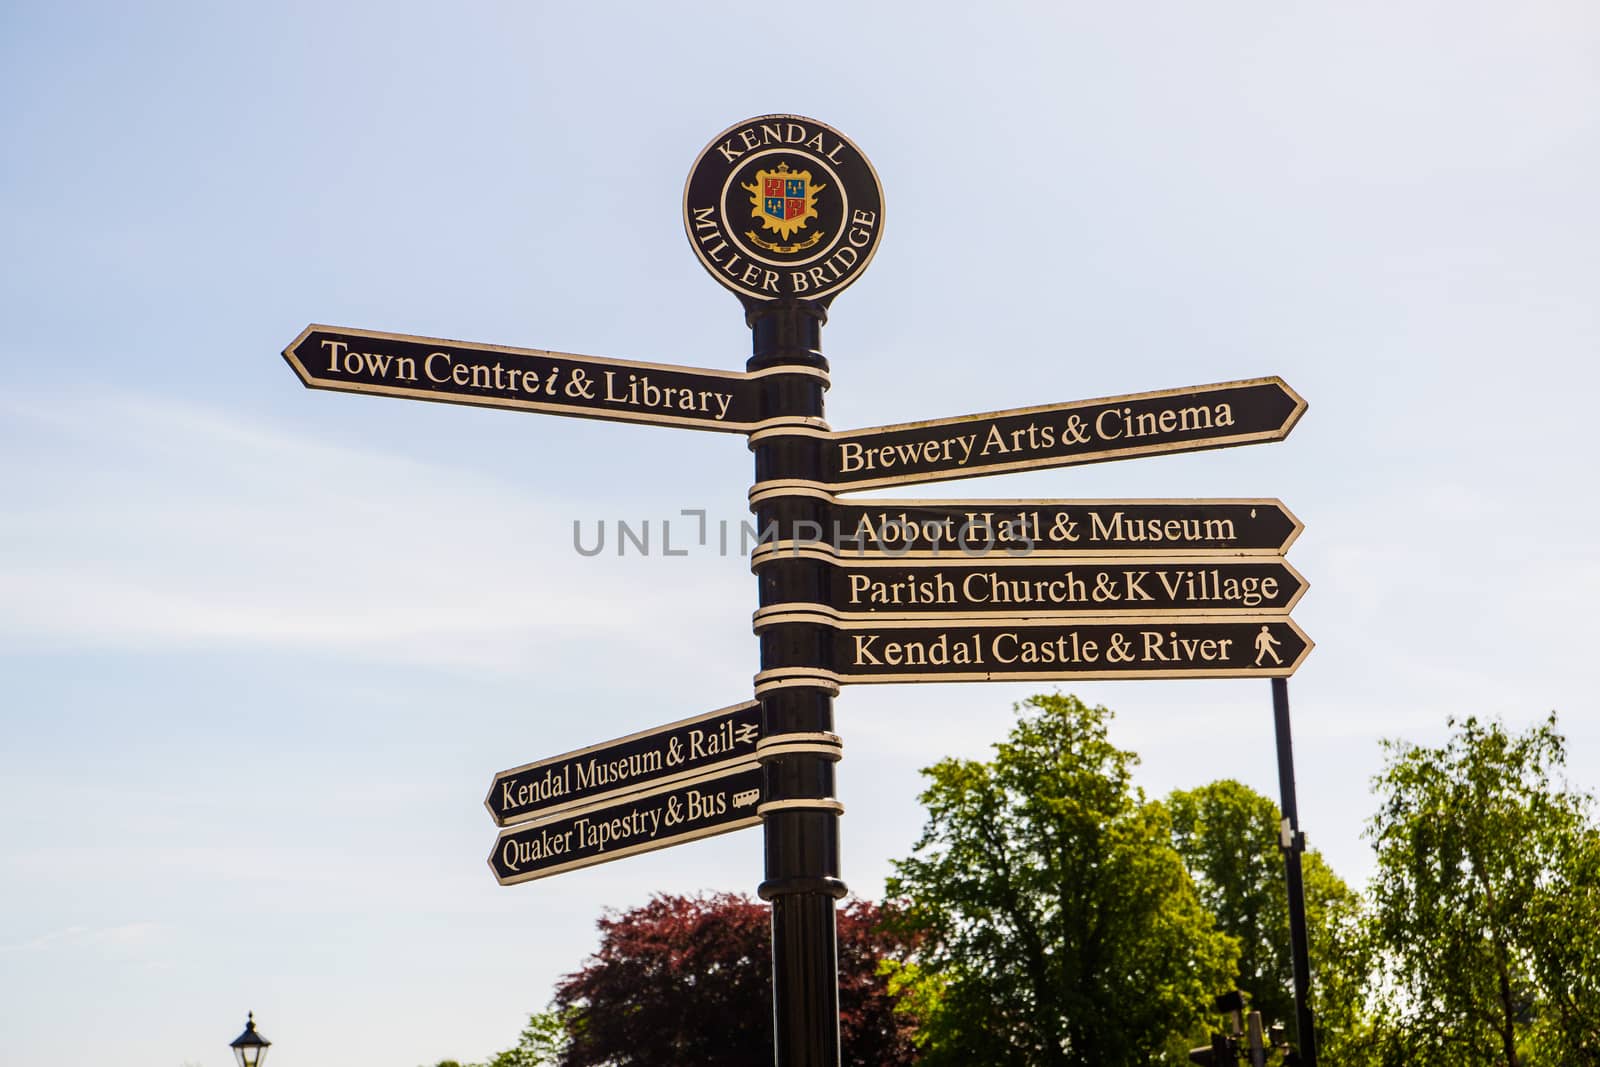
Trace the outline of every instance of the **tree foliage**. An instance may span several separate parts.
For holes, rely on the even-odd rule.
[[[1541,1013],[1547,1035],[1544,1043],[1573,1064],[1600,1065],[1600,830],[1591,823],[1570,834],[1555,870],[1550,873],[1545,889],[1532,903],[1528,919],[1538,951],[1534,953],[1534,974],[1542,996]],[[1559,1060],[1546,1056],[1547,1063]]]
[[[494,1056],[485,1067],[546,1067],[557,1064],[568,1043],[564,1015],[559,1008],[552,1007],[544,1012],[532,1014],[520,1035],[517,1045]]]
[[[1172,819],[1174,843],[1195,882],[1202,904],[1213,914],[1220,929],[1235,937],[1240,945],[1237,986],[1251,994],[1251,1005],[1268,1020],[1291,1021],[1294,1014],[1291,961],[1288,946],[1288,916],[1282,859],[1277,849],[1280,815],[1274,802],[1237,781],[1223,780],[1189,791],[1174,791],[1167,800]]]
[[[552,1062],[560,1067],[750,1067],[773,1062],[770,926],[770,908],[746,897],[724,894],[698,897],[659,895],[641,907],[602,917],[600,948],[582,969],[565,977],[556,990],[554,1007],[562,1018],[568,1044]],[[857,1067],[894,1067],[912,1062],[911,1020],[894,1012],[894,997],[880,963],[905,958],[905,944],[899,935],[882,930],[878,909],[868,901],[853,901],[837,909],[843,1063]]]
[[[552,1067],[559,1062],[559,1057],[566,1044],[565,1027],[561,1013],[552,1007],[544,1012],[530,1015],[527,1025],[522,1030],[516,1045],[493,1056],[485,1063],[464,1064],[452,1059],[438,1061],[433,1067]]]
[[[888,893],[904,903],[898,923],[925,936],[911,982],[922,987],[918,1002],[928,1013],[919,1039],[925,1065],[1119,1067],[1164,1062],[1170,1041],[1199,1027],[1211,996],[1231,986],[1238,949],[1205,912],[1173,843],[1167,811],[1130,784],[1135,755],[1109,744],[1105,728],[1111,713],[1068,696],[1035,696],[1017,707],[1023,714],[990,762],[947,759],[925,770],[927,823],[911,857],[895,863]]]
[[[1452,720],[1453,735],[1439,748],[1386,741],[1387,764],[1373,782],[1381,804],[1368,829],[1377,854],[1377,870],[1371,888],[1374,911],[1373,936],[1383,970],[1386,1021],[1382,1051],[1386,1062],[1417,1067],[1573,1065],[1600,1063],[1600,891],[1600,857],[1587,797],[1571,792],[1558,777],[1564,764],[1564,744],[1554,718],[1517,735],[1497,723]]]
[[[1061,695],[1032,697],[990,761],[947,759],[924,771],[926,823],[911,856],[894,864],[891,908],[853,902],[838,912],[844,1063],[866,1067],[919,1063],[931,1067],[1112,1067],[1185,1062],[1184,1047],[1203,1042],[1212,995],[1237,985],[1268,1018],[1295,1024],[1277,806],[1236,781],[1219,781],[1151,803],[1130,781],[1136,756],[1107,741],[1109,711]],[[1468,718],[1438,748],[1386,741],[1387,763],[1372,782],[1380,807],[1368,826],[1377,868],[1363,900],[1310,851],[1302,857],[1321,1062],[1345,1067],[1600,1067],[1600,838],[1589,798],[1564,784],[1564,744],[1553,717],[1521,734]],[[769,911],[748,897],[670,897],[602,918],[598,953],[561,982],[550,1010],[531,1017],[517,1044],[480,1067],[750,1067],[771,1062]]]
[[[1372,993],[1371,939],[1368,932],[1369,912],[1363,894],[1349,887],[1314,850],[1303,855],[1303,884],[1305,892],[1309,955],[1312,972],[1312,1007],[1314,1011],[1320,1062],[1347,1067],[1375,1067],[1373,1046],[1376,1008]]]
[[[1285,871],[1279,844],[1281,811],[1271,799],[1234,780],[1220,780],[1192,790],[1173,792],[1168,799],[1175,844],[1195,882],[1203,905],[1216,919],[1218,927],[1241,944],[1236,985],[1251,995],[1251,1006],[1269,1022],[1276,1020],[1288,1025],[1291,1044],[1298,1045]],[[1364,912],[1360,895],[1343,882],[1314,850],[1301,855],[1310,955],[1314,963],[1312,999],[1322,1057],[1332,1063],[1355,1063],[1371,1034],[1364,994],[1369,970],[1362,947]]]

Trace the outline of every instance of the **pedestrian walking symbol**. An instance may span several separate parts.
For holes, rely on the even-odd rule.
[[[1280,642],[1271,633],[1268,625],[1263,625],[1255,640],[1256,655],[1255,666],[1263,666],[1263,657],[1270,656],[1275,664],[1281,665],[1282,661],[1276,651],[1276,647]]]

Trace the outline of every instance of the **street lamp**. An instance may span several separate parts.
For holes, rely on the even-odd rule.
[[[231,1044],[238,1067],[261,1067],[271,1042],[257,1032],[252,1013],[248,1013],[246,1029]]]

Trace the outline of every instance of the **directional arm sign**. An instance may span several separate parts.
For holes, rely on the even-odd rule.
[[[515,884],[760,824],[758,810],[762,797],[763,771],[758,764],[747,764],[701,777],[614,799],[605,804],[577,809],[551,818],[501,831],[488,862],[500,885]]]
[[[813,490],[824,502],[819,521],[797,523],[801,541],[770,541],[757,547],[756,552],[829,545],[843,558],[957,558],[990,555],[1056,557],[1185,553],[1282,556],[1300,533],[1304,525],[1276,499],[884,499],[852,500]],[[773,491],[757,486],[751,504],[765,500]]]
[[[759,424],[757,374],[597,358],[566,353],[488,345],[311,324],[285,349],[284,356],[306,387],[744,434]],[[788,368],[785,373],[822,373]]]
[[[552,811],[600,802],[606,799],[694,776],[701,776],[719,768],[753,759],[761,725],[760,703],[750,701],[503,771],[495,775],[485,803],[496,823],[502,826],[540,817]]]
[[[860,559],[802,548],[794,554],[820,564],[822,602],[807,608],[851,620],[878,618],[1042,618],[1131,615],[1250,615],[1287,614],[1308,587],[1302,576],[1281,559],[1257,556],[1232,557],[1180,556],[1040,560],[996,554],[967,559],[955,554],[940,560]],[[799,604],[788,601],[757,612],[756,619],[797,610]]]
[[[1306,408],[1306,402],[1277,376],[1214,385],[1145,393],[828,434],[826,478],[835,491],[860,490],[1165,453],[1202,450],[1284,439]]]
[[[1139,617],[1078,622],[957,620],[945,622],[889,619],[840,623],[822,615],[797,614],[765,618],[757,630],[783,622],[807,622],[832,628],[831,666],[820,671],[804,663],[784,664],[784,642],[762,643],[772,665],[756,677],[757,694],[795,678],[822,674],[839,683],[858,683],[1204,677],[1225,678],[1289,676],[1312,649],[1312,642],[1289,618],[1277,616],[1150,619]]]
[[[1279,500],[1267,499],[1112,500],[898,500],[830,501],[833,530],[819,532],[819,541],[829,536],[842,555],[927,556],[956,557],[986,554],[1069,555],[1213,552],[1282,555],[1299,534],[1303,525]]]

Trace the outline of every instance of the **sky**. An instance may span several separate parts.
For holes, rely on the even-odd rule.
[[[682,557],[576,553],[603,523],[729,522],[745,520],[751,456],[736,436],[304,390],[279,353],[309,322],[736,371],[750,352],[739,303],[700,268],[682,231],[680,195],[693,158],[714,134],[750,116],[795,112],[834,125],[868,154],[885,188],[884,234],[874,262],[830,311],[828,420],[839,430],[1279,374],[1310,406],[1285,442],[930,485],[902,495],[1004,498],[1278,497],[1306,524],[1288,559],[1311,583],[1293,618],[1318,644],[1290,684],[1302,827],[1338,873],[1360,886],[1374,864],[1364,831],[1385,738],[1437,743],[1450,716],[1496,716],[1517,729],[1558,712],[1575,788],[1600,788],[1600,704],[1591,678],[1600,583],[1593,405],[1600,390],[1600,12],[1575,2],[1251,3],[731,4],[61,2],[0,10],[0,572],[0,950],[1,1064],[216,1066],[252,1010],[279,1066],[410,1067],[501,1050],[596,945],[595,918],[662,892],[753,891],[762,877],[757,829],[503,889],[484,866],[496,833],[481,801],[496,771],[748,699],[757,663],[749,560],[698,548]],[[947,756],[985,758],[1036,683],[851,686],[837,700],[844,879],[871,898],[922,828],[919,769]],[[1137,782],[1153,798],[1227,775],[1277,796],[1269,686],[1264,680],[1060,683],[1115,712],[1111,739],[1141,755]]]

